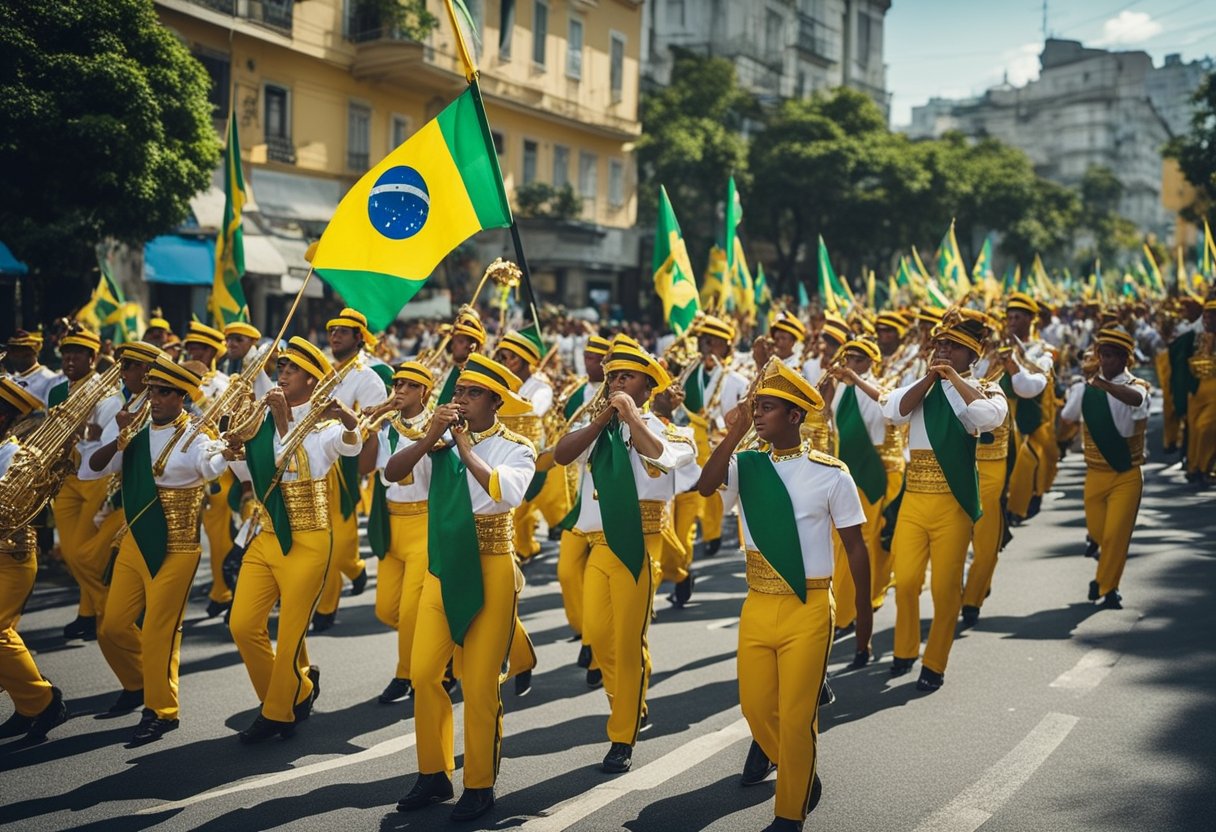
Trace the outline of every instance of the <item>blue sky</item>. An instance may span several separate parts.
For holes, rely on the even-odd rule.
[[[885,54],[888,89],[893,93],[891,119],[893,125],[908,124],[912,106],[922,104],[932,96],[963,97],[979,93],[1005,78],[1018,87],[1038,76],[1038,56],[1042,46],[1043,5],[1041,0],[894,0],[885,20]],[[1047,22],[1051,36],[1082,41],[1085,45],[1120,50],[1143,50],[1149,52],[1159,66],[1167,53],[1181,52],[1185,61],[1216,54],[1216,0],[1049,0]]]

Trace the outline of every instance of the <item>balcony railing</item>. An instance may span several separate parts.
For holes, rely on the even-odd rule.
[[[840,60],[840,45],[836,37],[839,33],[830,29],[822,22],[806,15],[799,14],[798,19],[797,37],[795,42],[797,49],[810,55],[832,63]]]
[[[296,149],[291,139],[287,137],[266,136],[267,160],[290,164],[296,164]]]
[[[187,0],[191,3],[224,14],[249,20],[288,35],[292,33],[294,0]]]

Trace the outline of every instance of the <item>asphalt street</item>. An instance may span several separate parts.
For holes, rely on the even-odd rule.
[[[181,668],[182,728],[139,750],[123,749],[139,716],[99,720],[119,688],[94,642],[63,642],[60,629],[76,614],[73,592],[52,586],[36,589],[20,627],[43,672],[64,690],[73,717],[40,745],[0,744],[0,823],[21,830],[434,830],[470,828],[540,830],[761,830],[773,817],[773,781],[745,790],[737,784],[750,736],[739,712],[735,662],[736,624],[745,589],[742,554],[736,549],[699,561],[697,592],[687,609],[671,609],[660,590],[652,632],[651,728],[641,736],[629,775],[605,776],[597,766],[607,750],[605,696],[587,688],[562,612],[552,543],[529,569],[520,609],[540,658],[532,693],[520,699],[504,685],[505,733],[496,807],[476,824],[449,824],[450,803],[407,815],[393,811],[417,771],[411,701],[384,706],[375,699],[394,671],[395,637],[373,618],[374,581],[360,598],[344,597],[335,629],[309,640],[310,654],[323,670],[322,693],[312,718],[290,739],[243,747],[235,735],[256,716],[257,699],[223,623],[203,616],[208,575],[201,571],[185,624]],[[1145,468],[1146,489],[1122,587],[1124,610],[1103,610],[1084,599],[1095,562],[1084,558],[1081,454],[1069,454],[1040,515],[1019,529],[1003,554],[979,626],[959,634],[942,690],[929,695],[915,691],[915,675],[889,678],[894,604],[892,596],[876,616],[877,663],[858,672],[843,671],[854,650],[851,637],[838,642],[829,671],[838,701],[821,712],[820,766],[825,792],[806,828],[841,830],[1192,830],[1212,828],[1211,799],[1216,792],[1216,546],[1216,500],[1186,485],[1176,463],[1158,453]],[[12,713],[8,697],[0,697],[0,720]],[[926,633],[932,601],[921,598]]]

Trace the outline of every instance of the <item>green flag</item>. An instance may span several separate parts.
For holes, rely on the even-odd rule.
[[[851,294],[837,275],[832,266],[826,245],[820,234],[818,241],[819,290],[823,310],[841,315],[847,315],[852,305],[852,299]]]
[[[728,189],[724,213],[725,224],[722,247],[725,253],[725,274],[722,309],[727,309],[733,300],[732,294],[737,282],[738,252],[736,246],[737,227],[742,219],[743,210],[733,175],[728,180]]]
[[[946,293],[950,294],[958,300],[972,288],[963,261],[954,230],[954,219],[942,240],[938,250],[938,260],[937,278]]]
[[[220,330],[229,323],[249,321],[249,312],[241,281],[245,270],[243,245],[242,210],[247,199],[241,164],[237,120],[233,111],[230,115],[224,162],[225,182],[225,205],[222,223],[217,236],[215,248],[215,272],[209,307],[213,325]]]
[[[663,303],[664,318],[672,332],[679,336],[687,330],[700,308],[699,296],[692,267],[677,219],[665,188],[661,186],[659,212],[656,226],[654,252],[652,262],[653,278],[656,292]]]

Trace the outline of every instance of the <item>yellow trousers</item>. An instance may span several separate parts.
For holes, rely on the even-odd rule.
[[[884,568],[889,576],[889,555],[883,552],[880,542],[883,519],[882,513],[883,502],[871,503],[859,488],[858,493],[866,519],[862,527],[862,535],[867,547],[872,572],[871,599],[877,594],[879,604],[888,582],[887,578],[877,578]],[[835,619],[839,627],[846,627],[855,622],[857,612],[855,584],[844,545],[838,534],[834,530],[832,534],[834,554],[833,586],[835,597]]]
[[[331,564],[317,609],[318,613],[329,615],[337,611],[341,594],[343,576],[352,581],[364,570],[366,564],[359,551],[358,508],[347,519],[342,516],[339,499],[340,489],[339,465],[334,464],[327,478],[330,497],[330,513],[333,544],[333,552]]]
[[[587,565],[584,589],[584,616],[585,632],[603,675],[604,689],[611,705],[606,734],[611,742],[635,744],[646,707],[645,703],[651,667],[648,646],[648,631],[654,594],[654,572],[652,567],[662,543],[662,534],[645,534],[647,558],[637,579],[604,542],[593,543]]]
[[[766,756],[777,765],[775,816],[801,822],[805,818],[817,761],[817,714],[833,639],[834,617],[833,594],[827,589],[808,589],[805,605],[795,594],[779,595],[749,591],[742,609],[739,625],[738,668],[740,704],[752,734]]]
[[[675,536],[679,539],[686,554],[687,563],[690,568],[693,561],[697,519],[702,512],[704,499],[695,491],[681,493],[676,495],[673,502],[673,523]]]
[[[105,613],[98,631],[99,647],[124,690],[144,690],[144,705],[163,719],[177,719],[179,714],[178,675],[182,623],[192,583],[201,559],[201,547],[193,553],[168,553],[156,575],[152,576],[133,536],[128,533],[123,538],[114,567]],[[142,613],[142,625],[136,625]]]
[[[1084,488],[1084,501],[1086,525],[1089,536],[1100,544],[1100,553],[1096,576],[1099,586],[1099,593],[1103,596],[1118,588],[1126,561],[1131,537],[1138,512],[1143,486],[1141,467],[1137,466],[1123,473],[1091,467],[1087,469]]]
[[[951,493],[923,493],[907,491],[904,496],[892,545],[897,609],[893,652],[896,658],[913,659],[919,657],[921,640],[920,613],[920,596],[927,566],[932,563],[931,589],[934,613],[923,659],[924,668],[944,675],[962,601],[962,579],[967,551],[972,534],[972,522]]]
[[[973,558],[964,589],[962,602],[964,606],[982,607],[991,584],[997,561],[1005,526],[1004,514],[1001,508],[1001,496],[1003,491],[1007,461],[1003,459],[991,460],[978,460],[979,490],[983,515],[974,525],[972,532],[972,542]]]
[[[398,635],[398,656],[395,678],[410,679],[410,660],[416,627],[419,601],[428,564],[428,515],[424,513],[415,515],[390,515],[391,540],[389,550],[378,565],[375,610],[377,618],[387,626],[396,630]]]
[[[1161,350],[1154,357],[1154,363],[1158,377],[1158,381],[1163,394],[1163,447],[1168,448],[1175,448],[1180,445],[1182,436],[1181,421],[1178,415],[1171,390],[1172,369],[1168,350]]]
[[[237,483],[236,476],[226,469],[217,480],[209,487],[203,514],[202,524],[209,546],[212,583],[208,600],[223,604],[231,603],[232,591],[223,580],[223,564],[233,545],[231,510],[228,503],[229,492]],[[210,489],[218,485],[218,491],[212,494]]]
[[[886,520],[882,514],[899,496],[903,488],[904,480],[904,466],[902,458],[899,465],[887,468],[887,488],[882,501],[875,546],[869,549],[871,558],[872,608],[877,611],[883,605],[887,591],[893,584],[892,555],[890,550],[883,545],[882,538]]]
[[[464,710],[464,784],[466,788],[489,788],[495,784],[500,759],[503,709],[500,694],[500,670],[509,653],[516,622],[515,564],[509,555],[481,555],[484,602],[465,635],[460,657]],[[419,772],[425,774],[454,771],[454,733],[452,703],[442,686],[446,666],[456,650],[445,613],[439,580],[428,571],[424,578],[411,663],[415,693],[415,724]]]
[[[1054,430],[1050,419],[1046,419],[1030,436],[1021,437],[1017,445],[1017,456],[1009,479],[1007,507],[1011,514],[1026,518],[1032,497],[1044,495],[1054,478],[1059,452],[1055,442]]]
[[[700,516],[702,537],[706,542],[721,538],[723,525],[724,509],[721,493],[716,492],[710,496],[703,499]]]
[[[585,571],[591,548],[584,533],[578,531],[564,530],[560,542],[557,566],[557,576],[561,589],[563,606],[568,623],[575,634],[583,635],[583,596]],[[582,643],[587,643],[584,635]]]
[[[263,702],[262,713],[267,719],[283,722],[294,722],[293,707],[311,696],[312,685],[307,676],[309,665],[305,643],[305,637],[330,566],[332,541],[329,529],[294,532],[291,551],[284,556],[276,534],[264,528],[254,539],[243,558],[231,612],[230,629],[258,698]],[[280,605],[278,620],[277,650],[271,646],[267,620],[277,600]]]
[[[37,573],[37,559],[32,555],[19,561],[7,553],[0,553],[0,686],[11,695],[16,712],[27,717],[35,717],[50,705],[52,697],[51,684],[43,678],[30,653],[16,629],[25,603],[33,587]]]
[[[97,480],[80,480],[76,475],[69,475],[52,503],[52,509],[59,538],[60,550],[64,561],[80,588],[79,615],[89,617],[104,612],[106,589],[101,579],[109,560],[109,547],[94,547],[87,545],[97,531],[93,519],[105,501],[109,478]]]
[[[1198,390],[1188,396],[1187,415],[1187,459],[1188,471],[1206,474],[1211,473],[1216,465],[1216,378],[1200,379]]]
[[[532,500],[524,501],[514,512],[514,550],[525,560],[539,554],[541,547],[535,536],[541,516],[551,528],[563,520],[573,507],[565,466],[554,465],[548,472],[540,491]]]

